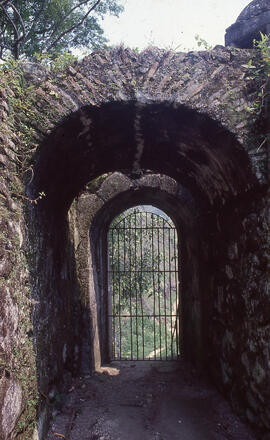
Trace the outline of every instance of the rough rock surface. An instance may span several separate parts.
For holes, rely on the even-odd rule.
[[[9,380],[5,376],[1,378],[0,388],[1,394],[4,397],[1,405],[2,407],[2,416],[1,421],[2,423],[1,430],[3,438],[6,439],[10,438],[16,427],[16,424],[22,411],[23,406],[22,405],[22,388],[18,383],[13,380]]]
[[[253,0],[250,4],[246,6],[239,16],[234,24],[229,27],[226,31],[225,40],[225,45],[234,47],[243,48],[253,48],[254,40],[260,40],[260,32],[269,36],[270,32],[270,5],[268,0]]]

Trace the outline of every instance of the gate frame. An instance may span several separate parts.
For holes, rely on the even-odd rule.
[[[107,323],[108,329],[107,333],[108,341],[108,356],[111,361],[121,360],[122,361],[161,361],[156,357],[152,359],[145,357],[142,359],[133,358],[133,357],[126,359],[114,359],[112,354],[113,350],[112,333],[113,335],[112,326],[113,317],[111,312],[112,306],[112,297],[110,293],[109,266],[110,268],[109,249],[109,240],[108,238],[110,229],[117,229],[117,227],[111,227],[112,223],[122,214],[123,214],[130,209],[134,209],[144,206],[151,206],[158,209],[168,217],[172,225],[168,221],[163,218],[163,223],[166,222],[176,234],[176,241],[177,245],[173,248],[176,250],[177,260],[177,269],[175,269],[177,282],[177,299],[180,306],[176,312],[176,323],[178,320],[178,327],[176,340],[177,348],[177,360],[181,355],[181,350],[182,336],[180,319],[181,315],[181,284],[180,280],[181,268],[181,243],[177,227],[172,218],[163,210],[152,205],[147,204],[139,204],[123,210],[117,215],[112,220],[108,227],[106,236],[107,238],[107,244],[106,248],[107,254],[106,283],[107,290]],[[176,361],[171,355],[168,359],[161,359],[164,361]],[[151,213],[151,211],[144,210],[146,211],[139,211],[135,214]],[[152,214],[162,219],[162,215],[155,213]],[[132,212],[124,218],[127,218],[133,214]],[[171,309],[168,317],[172,316],[172,311]],[[137,355],[138,353],[138,339],[137,341]],[[121,219],[118,223],[120,223],[125,219]],[[166,354],[167,352],[167,341],[166,343]],[[147,229],[151,229],[150,225]],[[162,229],[161,225],[158,229]],[[129,230],[129,226],[125,229]],[[140,229],[139,225],[137,229]],[[158,271],[162,273],[162,270]],[[172,334],[171,336],[171,342],[172,340]]]

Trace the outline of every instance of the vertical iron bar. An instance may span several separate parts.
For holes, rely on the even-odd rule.
[[[152,244],[151,248],[152,256],[152,267],[153,273],[152,271],[153,277],[153,289],[154,307],[154,311],[153,315],[154,323],[154,358],[156,361],[156,298],[155,279],[155,273],[154,254],[154,231],[153,214],[151,214],[152,226],[151,230],[152,234]]]
[[[126,220],[124,217],[123,222],[123,254],[124,252],[123,259],[123,270],[121,273],[123,280],[122,284],[125,288],[126,286]],[[126,293],[127,292],[123,291],[123,295],[126,295]],[[124,327],[125,329],[126,325],[126,323]],[[126,305],[125,308],[126,310]],[[126,356],[126,353],[125,354]]]
[[[120,266],[120,238],[119,240],[120,231],[121,230],[117,229],[117,248],[118,266],[118,281],[119,299],[119,337],[120,351],[119,356],[121,361],[122,353],[122,341],[121,322],[121,285]]]
[[[143,235],[142,237],[143,231],[143,221],[142,223],[143,218],[141,215],[141,222],[140,241],[140,253],[141,265],[140,284],[140,289],[141,309],[142,329],[142,355],[143,361],[145,356],[144,353],[144,317],[143,308],[142,293],[142,289],[143,269]],[[146,214],[146,229],[147,227],[147,211]],[[146,251],[146,241],[144,244],[144,248]],[[147,266],[146,269],[147,271]]]
[[[174,235],[174,276],[175,280],[176,298],[176,316],[175,320],[176,338],[176,354],[178,357],[179,351],[179,343],[178,326],[178,322],[179,306],[178,287],[178,281],[176,265],[176,232],[175,228],[173,229]]]
[[[111,243],[110,241],[111,246],[110,253],[111,251],[110,260],[110,278],[109,276],[110,282],[110,293],[112,294],[112,298],[108,300],[112,300],[112,316],[111,320],[112,330],[112,342],[111,340],[112,347],[111,345],[112,355],[115,360],[116,355],[116,351],[115,336],[116,338],[115,329],[115,316],[114,318],[115,312],[115,306],[114,285],[114,281],[115,283],[114,276],[114,237],[113,233],[114,231],[115,230],[111,229]]]
[[[131,215],[129,218],[129,248],[130,262],[129,260],[130,266],[129,268],[130,272],[130,284],[129,288],[130,306],[130,335],[131,353],[131,360],[133,360],[133,337],[132,332],[133,334],[132,321],[132,300],[131,296],[132,286],[132,271],[131,273],[132,267],[132,262],[131,243],[131,230],[132,232],[131,225]]]
[[[165,330],[164,328],[165,336],[165,351],[166,361],[168,357],[167,354],[167,320],[166,301],[166,256],[165,237],[165,222],[163,218],[163,273],[163,290],[164,300],[164,304],[163,309],[164,307],[165,323]]]
[[[160,360],[162,359],[161,352],[162,339],[161,336],[162,328],[161,315],[161,311],[160,292],[160,261],[161,263],[160,254],[160,242],[159,231],[160,227],[159,224],[159,220],[158,218],[157,225],[157,229],[158,247],[158,301],[159,319],[159,336],[160,348],[159,346],[160,352]]]
[[[172,306],[172,287],[171,278],[172,274],[171,269],[172,265],[171,260],[171,231],[169,228],[169,282],[170,300],[169,298],[170,304],[170,318],[171,324],[170,328],[171,328],[170,334],[171,340],[171,358],[173,358],[173,322],[172,311],[173,313]]]
[[[177,231],[175,228],[176,241],[176,245],[175,243],[176,249],[176,270],[177,284],[178,304],[178,317],[177,315],[178,323],[178,333],[179,339],[177,351],[177,356],[180,356],[181,342],[181,330],[180,326],[181,312],[181,305],[180,290],[179,267],[179,263],[180,263],[179,259],[179,255],[178,250],[179,250],[178,245],[178,236]]]
[[[139,355],[138,354],[138,303],[137,280],[137,219],[136,210],[134,214],[135,222],[135,241],[134,245],[135,251],[135,263],[134,267],[135,285],[135,300],[136,326],[136,352],[137,354],[136,359],[138,360]]]
[[[118,341],[117,336],[118,338],[117,319],[117,306],[118,308],[117,301],[117,295],[116,297],[117,289],[116,285],[117,283],[117,275],[116,262],[117,264],[116,255],[116,250],[117,234],[117,230],[113,228],[113,237],[114,235],[113,242],[113,264],[112,268],[113,272],[113,288],[114,308],[114,313],[113,320],[114,318],[115,336],[115,358],[117,358],[118,354]]]

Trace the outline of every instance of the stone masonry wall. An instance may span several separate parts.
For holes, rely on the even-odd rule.
[[[236,203],[224,208],[216,219],[218,226],[212,246],[211,256],[208,262],[213,268],[212,275],[212,309],[211,314],[212,324],[209,336],[210,353],[220,352],[220,357],[215,360],[211,354],[208,361],[217,383],[221,384],[220,389],[228,395],[235,410],[242,416],[246,418],[255,426],[265,427],[266,431],[270,429],[269,418],[269,371],[270,364],[269,339],[270,331],[269,318],[270,314],[269,289],[269,194],[242,205]]]
[[[0,288],[0,392],[1,399],[0,404],[0,439],[14,438],[16,434],[20,438],[30,438],[35,423],[37,399],[37,382],[35,356],[33,344],[33,328],[31,315],[34,304],[30,289],[27,230],[25,226],[25,211],[20,194],[23,183],[17,167],[20,142],[16,132],[10,123],[10,113],[9,98],[15,94],[7,85],[2,84],[0,94],[1,141],[0,150],[1,174],[0,181],[0,273],[1,277]]]

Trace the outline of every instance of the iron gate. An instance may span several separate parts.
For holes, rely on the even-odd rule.
[[[179,312],[180,308],[178,274],[178,255],[177,232],[175,226],[167,215],[155,207],[140,208],[127,210],[112,221],[108,234],[108,285],[110,360],[173,360],[179,356]]]

